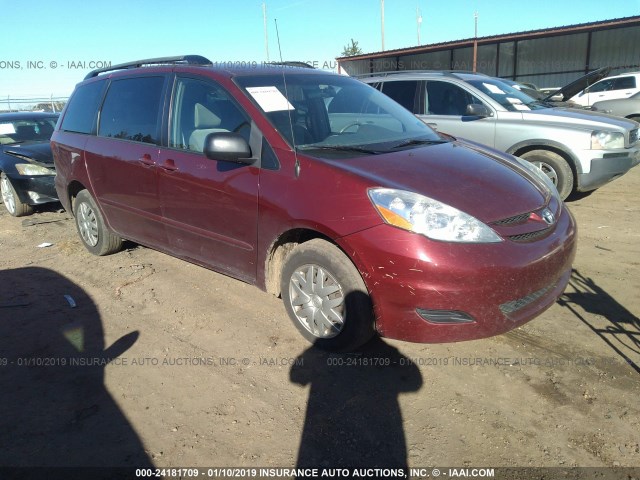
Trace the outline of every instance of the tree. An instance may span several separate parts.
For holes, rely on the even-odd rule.
[[[342,56],[345,57],[353,56],[363,54],[362,49],[358,46],[358,42],[356,41],[352,38],[351,40],[351,44],[344,47],[342,52]]]

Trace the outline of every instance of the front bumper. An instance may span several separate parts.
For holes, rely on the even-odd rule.
[[[426,343],[452,342],[482,338],[504,333],[529,321],[551,306],[562,293],[569,280],[577,243],[575,222],[565,207],[552,234],[543,239],[526,243],[519,243],[506,239],[502,242],[491,244],[458,244],[432,241],[420,235],[409,233],[387,225],[381,225],[340,239],[341,247],[352,255],[362,275],[374,303],[377,330],[382,336],[407,341]],[[453,312],[448,320],[444,312]]]
[[[587,173],[579,173],[577,176],[577,191],[588,191],[593,190],[623,175],[632,168],[640,163],[640,148],[633,148],[622,152],[603,153],[601,157],[593,158],[590,159],[590,171]],[[590,150],[591,154],[595,151]]]
[[[9,175],[9,178],[21,202],[31,205],[35,205],[52,202],[57,202],[58,200],[54,182],[56,176],[38,176],[28,177],[16,175]]]

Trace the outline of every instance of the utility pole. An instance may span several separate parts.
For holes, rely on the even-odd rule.
[[[386,50],[385,49],[384,38],[384,0],[381,0],[381,33],[382,51]]]
[[[474,14],[475,29],[474,36],[473,62],[473,72],[477,72],[477,54],[478,44],[477,40],[478,34],[478,15],[477,10]]]
[[[266,55],[266,59],[268,63],[269,61],[269,54],[268,41],[267,24],[266,7],[266,3],[263,2],[262,4],[263,16],[264,32],[264,36]]]
[[[421,25],[423,20],[419,10],[419,6],[417,4],[416,8],[416,12],[417,32],[417,36],[418,46],[422,45],[421,44]]]

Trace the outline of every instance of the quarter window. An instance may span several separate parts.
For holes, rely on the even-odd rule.
[[[164,77],[138,77],[112,81],[108,91],[101,112],[98,132],[99,136],[110,137],[146,143],[159,144],[159,123],[164,83]]]
[[[88,83],[79,87],[71,98],[64,117],[61,127],[62,131],[67,131],[88,134],[94,131],[96,115],[99,105],[102,99],[106,82],[104,81],[95,81],[97,82]]]

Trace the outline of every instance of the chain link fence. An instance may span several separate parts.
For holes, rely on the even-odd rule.
[[[5,97],[0,97],[0,113],[16,112],[23,111],[60,112],[64,107],[69,97],[61,97],[51,95],[47,97],[43,96],[33,96],[13,97],[8,95]]]

